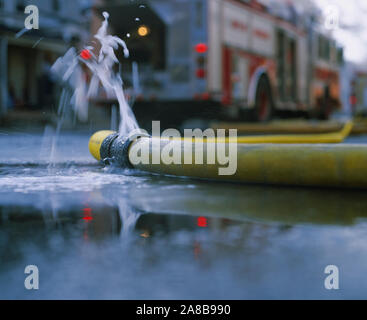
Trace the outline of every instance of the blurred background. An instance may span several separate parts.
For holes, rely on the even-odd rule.
[[[0,0],[0,119],[2,126],[34,126],[57,123],[56,113],[61,88],[50,70],[52,64],[72,46],[80,50],[89,45],[99,49],[93,38],[103,20],[102,11],[110,12],[110,31],[125,41],[130,51],[130,58],[125,60],[121,52],[117,52],[121,64],[120,71],[124,84],[125,94],[141,126],[149,129],[152,120],[161,120],[163,127],[204,127],[213,120],[265,122],[275,118],[303,117],[317,119],[365,114],[367,109],[367,23],[363,19],[367,6],[364,1],[262,0],[95,0],[32,0]],[[71,128],[89,126],[105,128],[116,127],[118,109],[116,100],[106,99],[102,91],[101,96],[89,102],[89,119],[78,119],[71,109],[64,125]],[[39,29],[24,32],[25,6],[33,4],[39,8]],[[88,84],[90,77],[86,72],[84,81]]]

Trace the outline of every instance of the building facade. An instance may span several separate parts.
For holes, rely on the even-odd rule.
[[[13,110],[28,110],[54,108],[53,91],[53,83],[49,70],[55,59],[61,55],[72,45],[77,46],[89,39],[89,27],[90,9],[89,0],[0,0],[0,112],[2,116]],[[39,29],[25,30],[25,23],[26,15],[25,8],[29,5],[37,6],[39,13]]]

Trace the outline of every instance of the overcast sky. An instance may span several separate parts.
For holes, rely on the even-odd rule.
[[[317,5],[321,7],[324,12],[327,12],[328,6],[333,6],[339,8],[340,16],[340,28],[337,28],[334,32],[334,36],[345,48],[345,57],[349,60],[367,65],[367,0],[313,0]]]

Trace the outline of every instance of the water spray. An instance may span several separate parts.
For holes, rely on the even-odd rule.
[[[120,111],[120,119],[119,134],[126,135],[138,128],[137,122],[133,113],[125,98],[123,90],[123,82],[119,73],[113,72],[113,66],[119,63],[114,51],[121,47],[125,58],[129,58],[129,51],[124,41],[116,36],[108,35],[108,23],[109,13],[103,12],[104,20],[95,37],[99,42],[101,47],[97,57],[93,51],[93,47],[87,46],[78,54],[75,48],[69,49],[65,55],[57,60],[52,68],[53,73],[61,81],[63,88],[69,88],[73,93],[70,104],[74,107],[74,111],[78,114],[79,119],[85,121],[88,116],[89,99],[97,97],[100,85],[104,90],[108,99],[117,99]],[[83,75],[82,65],[86,66],[92,75],[89,86],[87,85]]]

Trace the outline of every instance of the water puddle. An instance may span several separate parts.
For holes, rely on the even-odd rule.
[[[21,190],[0,194],[0,268],[1,298],[42,299],[64,298],[121,299],[204,299],[209,297],[217,299],[278,298],[343,298],[362,297],[367,286],[354,277],[367,267],[367,250],[363,240],[367,237],[366,202],[348,206],[357,195],[347,194],[345,201],[341,196],[329,210],[324,213],[325,203],[340,193],[318,191],[296,193],[290,189],[276,190],[258,187],[229,186],[225,193],[222,186],[204,182],[182,183],[150,177],[133,178],[125,188],[113,184],[91,190],[37,190],[21,195]],[[344,266],[343,285],[346,289],[331,296],[323,288],[324,268],[331,263]],[[24,267],[31,264],[39,266],[42,288],[35,293],[24,289]],[[310,210],[305,208],[302,201],[308,201]],[[288,199],[292,199],[298,204],[292,204]]]

